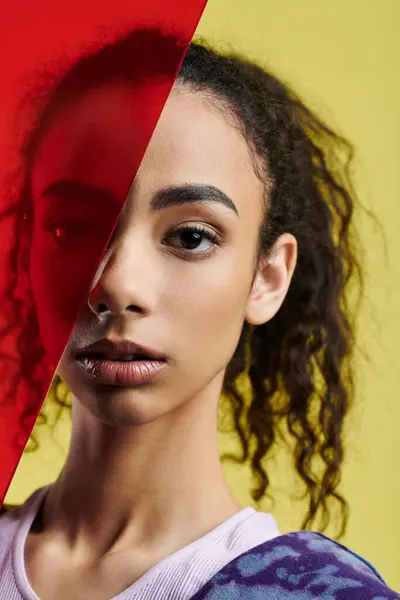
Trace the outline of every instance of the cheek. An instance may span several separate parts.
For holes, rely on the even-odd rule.
[[[99,252],[99,247],[89,248],[87,244],[84,251],[63,252],[51,245],[33,237],[30,265],[30,275],[37,311],[41,336],[50,362],[56,366],[66,345],[80,308],[85,297],[97,263]]]
[[[243,324],[245,311],[252,280],[252,262],[242,255],[242,260],[222,260],[212,265],[195,265],[179,278],[171,282],[171,293],[170,298],[174,298],[174,302],[169,304],[169,314],[173,328],[177,333],[176,339],[180,357],[190,366],[194,362],[205,369],[222,368],[229,362],[237,345]]]

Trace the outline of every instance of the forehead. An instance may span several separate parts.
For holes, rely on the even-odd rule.
[[[93,91],[65,109],[43,139],[37,153],[32,172],[32,192],[34,198],[40,195],[44,188],[57,179],[77,179],[87,184],[106,189],[113,193],[126,195],[141,159],[140,151],[149,135],[149,125],[146,112],[146,90],[131,89],[125,86],[114,86]],[[261,207],[264,188],[255,171],[252,153],[237,124],[229,113],[210,101],[204,93],[192,91],[179,84],[174,87],[168,98],[141,162],[137,177],[146,188],[156,188],[190,182],[211,184],[222,188],[225,193],[239,200],[251,202],[253,195]]]

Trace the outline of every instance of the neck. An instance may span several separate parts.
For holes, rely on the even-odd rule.
[[[232,496],[225,482],[219,457],[216,402],[209,398],[217,390],[208,390],[204,398],[197,398],[153,423],[130,428],[117,428],[104,425],[76,402],[73,413],[73,432],[69,454],[63,473],[52,487],[46,502],[44,520],[46,528],[66,534],[71,546],[89,549],[92,555],[101,556],[110,551],[134,545],[164,547],[169,551],[179,548],[202,536],[241,508]]]

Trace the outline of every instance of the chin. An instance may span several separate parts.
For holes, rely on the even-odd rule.
[[[121,428],[128,428],[146,425],[156,421],[160,419],[168,413],[173,407],[169,407],[165,394],[156,393],[152,386],[139,386],[135,388],[108,387],[108,389],[98,389],[94,394],[93,390],[87,391],[81,390],[76,394],[74,403],[82,407],[96,419],[107,426]]]

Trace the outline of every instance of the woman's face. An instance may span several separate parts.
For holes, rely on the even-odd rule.
[[[57,340],[65,339],[73,318],[71,307],[76,306],[113,221],[117,206],[126,198],[118,223],[95,275],[92,286],[59,365],[59,372],[77,399],[102,421],[114,425],[133,425],[154,420],[213,388],[220,389],[226,367],[236,348],[245,318],[264,321],[278,308],[289,282],[277,284],[275,270],[271,282],[265,276],[256,291],[253,284],[258,233],[263,213],[264,186],[255,174],[253,158],[236,124],[199,94],[178,85],[169,97],[133,183],[129,190],[140,128],[133,106],[138,100],[133,91],[123,87],[98,90],[68,109],[43,139],[32,173],[32,192],[35,209],[31,275],[42,335],[50,358],[58,353]],[[268,310],[256,309],[261,295],[272,292]]]

